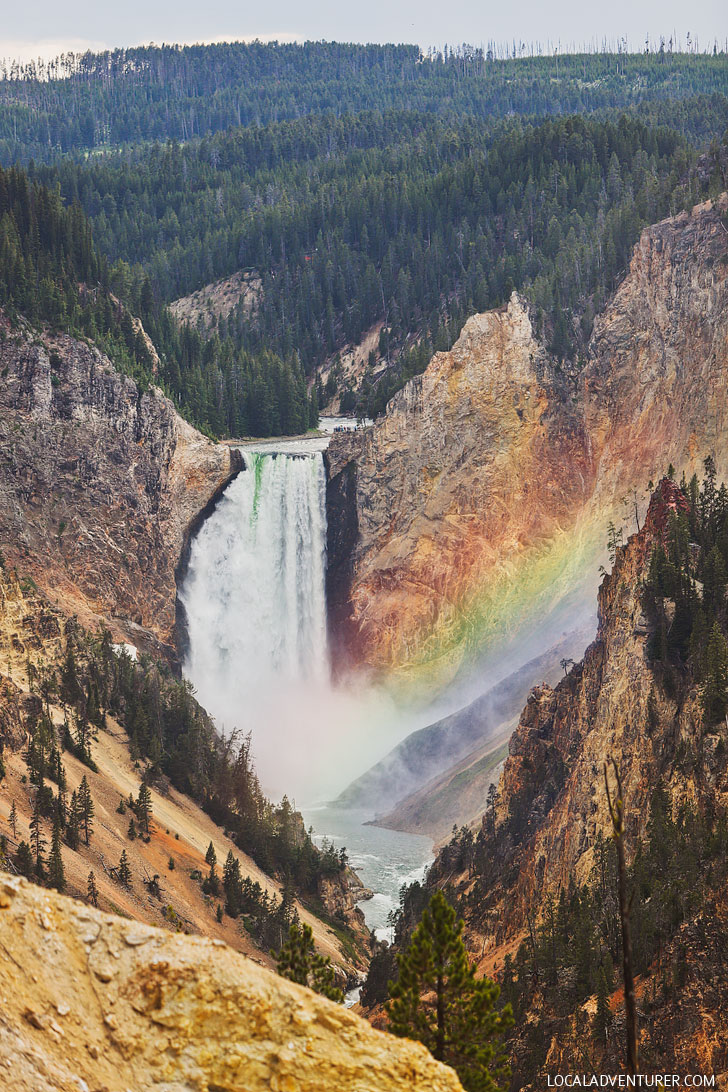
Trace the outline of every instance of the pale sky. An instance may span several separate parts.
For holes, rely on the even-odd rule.
[[[728,4],[721,0],[613,0],[608,4],[577,0],[524,0],[520,3],[505,3],[501,0],[367,0],[362,4],[336,0],[207,0],[128,0],[116,5],[83,0],[38,0],[23,4],[5,2],[0,31],[0,57],[48,57],[71,48],[75,51],[146,43],[236,40],[252,38],[290,40],[319,39],[364,42],[411,42],[426,45],[523,41],[559,44],[562,50],[580,44],[627,37],[631,49],[642,50],[647,33],[653,41],[674,34],[684,42],[688,31],[702,48],[716,40],[724,46],[728,35]]]

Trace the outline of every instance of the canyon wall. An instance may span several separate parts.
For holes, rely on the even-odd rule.
[[[195,520],[241,466],[239,454],[208,440],[178,416],[172,404],[156,387],[142,391],[132,380],[117,373],[99,349],[65,335],[41,335],[23,326],[14,329],[0,315],[0,548],[6,562],[36,583],[66,614],[75,614],[87,624],[102,620],[120,640],[165,652],[174,659],[176,570]]]
[[[723,222],[728,202],[725,194],[716,205],[707,203],[646,230],[637,245],[627,275],[594,327],[587,361],[570,369],[552,359],[535,337],[526,302],[514,294],[506,309],[470,318],[452,351],[435,355],[424,374],[415,378],[390,402],[385,417],[367,430],[334,436],[328,455],[332,519],[344,519],[350,534],[331,540],[330,575],[335,643],[339,646],[339,668],[360,663],[405,691],[438,690],[498,639],[500,646],[550,615],[556,617],[554,637],[570,626],[569,617],[592,592],[610,518],[630,531],[645,509],[646,486],[673,462],[678,471],[699,469],[706,454],[714,453],[720,474],[728,470],[725,387],[728,380],[728,233]],[[555,614],[561,604],[563,626]]]
[[[511,1046],[516,1087],[540,1088],[554,1072],[568,1071],[575,1057],[588,1058],[586,1071],[613,1072],[624,1066],[624,995],[618,979],[605,986],[609,1033],[601,1036],[596,1027],[597,998],[581,979],[589,960],[622,962],[618,942],[617,881],[611,850],[612,823],[605,781],[605,763],[612,757],[620,772],[626,854],[635,871],[628,878],[633,947],[643,962],[635,967],[641,1072],[715,1072],[717,1089],[728,1085],[728,1026],[722,1016],[728,994],[725,942],[727,908],[724,858],[720,851],[721,821],[728,797],[727,723],[705,719],[700,685],[678,656],[656,661],[664,626],[675,623],[682,603],[646,587],[656,544],[668,545],[671,516],[690,507],[678,486],[663,478],[655,492],[642,529],[618,550],[612,571],[600,586],[597,638],[556,687],[543,685],[532,690],[511,739],[496,799],[490,806],[474,841],[470,830],[442,848],[428,875],[427,887],[443,887],[465,918],[464,938],[482,973],[497,973],[505,989],[512,989],[515,974],[518,1017]],[[673,884],[669,913],[664,914],[660,890],[666,880]],[[660,799],[666,800],[676,828],[660,819]],[[616,793],[616,777],[610,768],[611,789]],[[659,946],[654,941],[654,929],[661,929]],[[702,589],[693,579],[693,596]]]
[[[620,771],[625,814],[625,841],[630,862],[650,840],[653,793],[661,786],[677,818],[683,806],[698,815],[722,814],[728,796],[727,723],[705,724],[699,686],[671,686],[650,653],[658,641],[658,611],[643,608],[643,592],[655,544],[666,541],[670,516],[688,505],[673,481],[660,482],[640,532],[618,549],[613,570],[600,587],[598,632],[583,658],[555,688],[543,684],[531,692],[512,736],[493,811],[484,818],[476,842],[475,859],[464,863],[455,845],[443,848],[429,874],[428,886],[447,885],[464,914],[467,946],[485,973],[503,972],[504,960],[543,937],[550,908],[567,906],[580,885],[598,884],[601,846],[609,846],[613,830],[604,778],[605,762],[613,757]],[[724,1011],[728,985],[723,947],[727,908],[724,874],[701,862],[699,899],[686,902],[674,933],[637,981],[642,1072],[666,1065],[670,1071],[716,1073],[718,1088],[727,1085],[728,1028],[716,1014]],[[544,982],[534,975],[529,1015],[518,1028],[512,1047],[518,1079],[540,1086],[548,1073],[562,1072],[579,1056],[594,1058],[596,1047],[592,1021],[597,998],[547,1007]],[[609,988],[613,1028],[590,1065],[602,1073],[621,1063],[624,993]],[[640,944],[649,933],[648,898],[640,917],[632,911],[632,941]],[[608,903],[615,897],[611,872],[606,888],[595,891],[595,906],[609,916]],[[540,1020],[543,1039],[537,1051],[529,1037],[529,1024]],[[668,619],[675,618],[675,601],[661,600]],[[570,970],[559,969],[568,995]],[[682,968],[679,979],[671,977],[676,966]],[[632,892],[639,882],[630,878]]]
[[[631,847],[645,834],[651,794],[662,783],[677,806],[683,799],[697,799],[704,776],[723,792],[727,788],[725,764],[711,764],[710,757],[728,737],[728,726],[720,725],[704,733],[698,694],[677,701],[657,685],[648,650],[655,626],[643,614],[642,593],[652,549],[663,535],[671,513],[686,506],[683,496],[672,482],[663,479],[648,511],[645,524],[617,554],[612,574],[605,577],[599,591],[598,631],[582,659],[555,688],[544,684],[532,690],[509,744],[509,753],[498,787],[499,799],[494,818],[498,832],[488,853],[492,866],[488,881],[488,896],[479,908],[482,920],[488,922],[489,944],[500,944],[525,928],[529,907],[542,906],[545,893],[568,887],[570,880],[585,883],[594,862],[593,850],[599,833],[608,840],[612,829],[603,775],[603,762],[612,755],[620,766],[625,798],[628,802],[626,836]],[[692,773],[674,759],[682,743],[697,753]],[[508,897],[508,917],[502,914],[502,899]],[[648,699],[654,703],[652,714],[648,716]]]

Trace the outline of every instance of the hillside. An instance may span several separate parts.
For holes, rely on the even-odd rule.
[[[257,127],[303,115],[357,113],[367,109],[408,109],[454,116],[499,117],[513,113],[540,116],[651,104],[727,90],[724,56],[683,52],[681,43],[671,39],[652,52],[625,55],[622,51],[566,56],[521,55],[512,58],[509,50],[468,46],[424,54],[416,44],[363,45],[322,41],[296,44],[230,42],[211,45],[141,47],[80,55],[67,54],[51,62],[12,66],[0,82],[0,162],[51,159],[63,154],[156,140],[186,141],[237,126]]]
[[[471,763],[477,750],[492,751],[495,741],[501,742],[520,711],[525,696],[532,686],[546,678],[555,683],[562,672],[561,661],[567,658],[579,656],[593,634],[590,626],[575,631],[556,645],[504,677],[468,705],[432,724],[411,734],[379,762],[349,785],[339,797],[337,803],[347,807],[374,808],[385,827],[391,824],[382,814],[415,792],[423,801],[428,796],[430,783],[447,769],[466,760]],[[411,829],[415,832],[430,833],[425,816],[421,815],[422,828],[402,827],[394,829]],[[433,799],[432,817],[439,825],[444,821],[437,804]],[[439,830],[437,837],[450,830],[455,819],[451,819],[445,831]],[[468,821],[475,816],[474,812],[457,823]]]
[[[33,820],[39,808],[43,879],[47,879],[54,824],[59,816],[65,890],[86,900],[89,871],[94,873],[100,907],[171,929],[219,937],[270,966],[270,947],[280,948],[294,913],[312,926],[317,946],[341,968],[342,979],[365,965],[369,936],[355,903],[367,894],[356,875],[336,862],[327,872],[317,866],[319,852],[311,848],[299,816],[288,815],[289,834],[277,829],[282,818],[263,798],[253,772],[239,765],[235,768],[236,793],[258,793],[256,807],[288,853],[286,877],[270,878],[281,869],[275,853],[264,852],[254,817],[246,816],[244,839],[233,807],[225,799],[222,782],[234,772],[212,724],[182,684],[154,668],[150,659],[140,668],[94,639],[40,593],[31,580],[0,571],[0,849],[4,867],[23,871],[20,844],[34,845]],[[89,785],[94,811],[89,844],[75,832],[73,805],[83,777]],[[238,860],[245,894],[240,911],[233,908],[234,891],[228,887],[223,867],[229,855]],[[148,839],[134,805],[142,783],[149,787],[152,817]],[[212,843],[218,860],[216,890],[206,890],[203,883],[211,870],[205,854]],[[127,698],[115,697],[122,679],[102,689],[108,668],[127,676]],[[292,858],[309,846],[311,854],[305,883]],[[119,883],[117,869],[122,852],[126,852],[131,872],[129,884]],[[69,693],[69,653],[73,658],[77,697]],[[147,710],[166,725],[149,726]],[[315,912],[295,900],[295,882],[300,896]],[[106,661],[100,672],[93,664]]]
[[[33,173],[50,188],[58,184],[66,201],[79,201],[91,223],[97,248],[111,261],[130,263],[155,302],[226,297],[214,323],[204,319],[205,345],[189,333],[176,338],[179,375],[170,367],[169,380],[199,422],[232,435],[263,434],[250,420],[269,409],[258,386],[278,360],[290,370],[294,391],[300,368],[315,388],[320,407],[339,393],[342,412],[378,413],[409,377],[424,370],[433,350],[450,349],[468,315],[505,303],[514,287],[525,292],[540,313],[539,332],[557,356],[573,360],[586,346],[594,313],[600,310],[643,227],[727,184],[717,140],[705,154],[706,169],[696,174],[697,154],[691,142],[693,120],[706,114],[692,105],[646,122],[633,116],[491,120],[440,118],[405,111],[305,118],[258,129],[237,129],[183,145],[152,146],[76,161],[70,157]],[[728,125],[728,101],[717,97],[706,118],[717,139]],[[267,400],[281,411],[287,406],[278,383],[268,383]],[[356,368],[346,362],[378,326],[378,333]],[[250,278],[256,286],[254,309],[245,303]],[[175,339],[173,333],[152,332],[158,342]],[[241,365],[248,380],[241,390],[237,376]]]
[[[394,808],[384,814],[378,814],[375,821],[377,825],[396,830],[429,835],[438,846],[449,840],[454,829],[478,824],[487,807],[488,793],[498,782],[508,748],[508,742],[515,725],[515,718],[502,724],[494,738],[476,748],[459,761],[454,762],[450,757],[444,769],[419,789],[400,798]]]

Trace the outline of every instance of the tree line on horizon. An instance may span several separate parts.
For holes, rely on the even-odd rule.
[[[257,127],[314,114],[355,114],[365,110],[409,110],[451,118],[500,118],[512,115],[545,116],[623,109],[651,99],[672,99],[728,91],[724,54],[715,41],[708,52],[698,52],[693,40],[680,52],[677,43],[663,41],[643,52],[628,53],[624,44],[587,53],[526,55],[520,44],[505,58],[493,44],[486,48],[465,45],[424,52],[417,45],[364,45],[331,42],[281,43],[225,43],[187,46],[153,45],[61,57],[49,63],[10,64],[0,82],[0,163],[54,160],[61,156],[167,139],[187,141],[239,126]]]

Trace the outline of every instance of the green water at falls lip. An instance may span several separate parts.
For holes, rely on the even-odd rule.
[[[373,930],[379,939],[391,940],[391,929],[388,924],[388,915],[398,907],[401,886],[422,879],[433,858],[433,841],[428,837],[367,825],[372,816],[372,811],[344,809],[326,805],[301,809],[306,826],[313,826],[315,840],[320,842],[324,837],[333,842],[335,849],[346,848],[350,864],[366,887],[375,892],[374,897],[359,904],[368,927]]]

